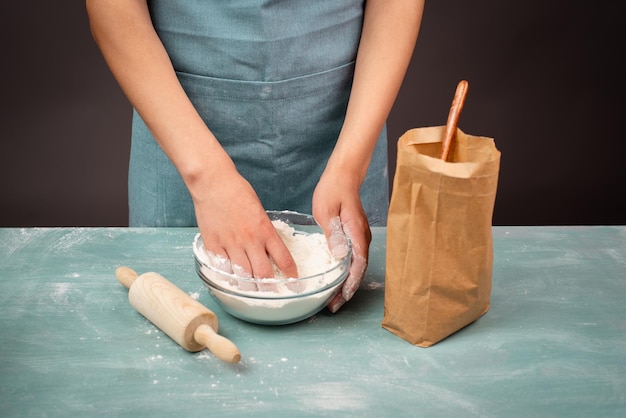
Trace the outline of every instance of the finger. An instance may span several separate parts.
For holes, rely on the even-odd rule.
[[[248,259],[251,267],[251,276],[257,279],[272,278],[275,276],[275,271],[270,259],[264,247],[259,247],[253,248],[246,248],[246,254]]]
[[[342,295],[345,300],[348,301],[352,298],[358,289],[361,283],[365,273],[367,265],[367,259],[361,255],[357,255],[356,253],[353,253],[352,261],[349,275],[344,284],[342,288]]]
[[[331,313],[335,313],[349,300],[353,297],[361,283],[367,266],[367,260],[361,255],[356,256],[353,254],[349,275],[343,285],[341,290],[327,305],[327,306]]]
[[[275,277],[275,271],[265,249],[258,250],[248,253],[249,260],[252,266],[253,277],[257,280],[258,290],[263,291],[277,291],[276,283],[263,283],[263,279],[267,279]]]
[[[344,231],[352,243],[352,257],[349,275],[342,288],[342,293],[343,297],[346,301],[350,300],[358,289],[365,273],[368,262],[369,244],[371,240],[371,232],[367,226],[365,230],[361,230],[359,235],[353,234],[353,230],[349,225],[344,225]]]
[[[227,257],[223,251],[220,251],[220,254],[216,254],[215,252],[204,249],[207,256],[208,265],[212,267],[216,270],[222,272],[230,274],[228,275],[215,273],[211,269],[210,277],[214,280],[221,281],[225,281],[229,284],[233,286],[237,286],[237,282],[232,277],[228,276],[233,273],[230,261]]]
[[[327,305],[328,308],[331,313],[336,313],[346,302],[345,298],[343,297],[341,292],[339,292]]]
[[[230,261],[233,274],[245,280],[238,280],[237,285],[241,290],[248,291],[257,290],[257,287],[254,282],[247,279],[252,279],[251,266],[246,253],[241,248],[229,249],[228,256]]]
[[[206,251],[211,266],[218,270],[231,274],[233,273],[231,263],[224,251],[220,254],[218,254],[208,250]]]
[[[242,277],[252,277],[252,271],[251,266],[246,253],[242,248],[235,247],[227,250],[227,256],[230,261],[233,274]]]
[[[277,233],[267,242],[267,252],[277,267],[283,274],[285,278],[295,278],[299,277],[296,263],[285,244]]]
[[[342,258],[346,256],[349,249],[348,238],[344,232],[342,226],[341,220],[339,216],[331,218],[328,224],[328,228],[326,234],[329,248],[335,258]]]

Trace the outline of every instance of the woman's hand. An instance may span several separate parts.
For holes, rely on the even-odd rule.
[[[229,261],[231,272],[244,277],[267,278],[274,276],[274,270],[271,264],[272,260],[286,277],[298,277],[297,267],[289,251],[276,231],[250,184],[235,171],[233,166],[233,171],[213,174],[208,188],[191,188],[200,191],[192,194],[198,224],[205,247],[208,251]]]
[[[353,257],[350,276],[344,285],[341,293],[330,302],[329,309],[334,312],[353,296],[363,277],[367,264],[371,233],[359,196],[359,189],[366,175],[374,148],[396,97],[410,61],[421,23],[424,0],[370,0],[366,2],[362,35],[357,54],[354,78],[345,120],[336,145],[313,196],[313,214],[324,230],[331,246],[335,245],[331,239],[341,231],[353,242]]]
[[[169,57],[152,24],[146,0],[87,0],[86,4],[93,36],[124,93],[147,125],[158,144],[177,168],[193,199],[197,222],[205,244],[210,252],[229,258],[240,274],[258,277],[273,277],[270,257],[286,276],[297,277],[296,265],[285,245],[275,231],[252,187],[237,171],[231,159],[198,114],[179,82]]]
[[[329,310],[334,313],[346,302],[351,299],[361,284],[368,264],[369,248],[372,239],[369,224],[361,203],[359,195],[360,183],[351,180],[344,174],[335,175],[327,169],[321,178],[315,190],[313,197],[313,213],[314,217],[325,233],[331,252],[337,257],[344,256],[348,248],[347,239],[352,242],[352,257],[349,275],[342,287],[341,291],[328,304]]]

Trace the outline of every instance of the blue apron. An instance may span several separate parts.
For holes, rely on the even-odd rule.
[[[180,82],[200,115],[233,160],[240,174],[250,182],[266,210],[290,210],[311,214],[312,194],[337,140],[345,116],[363,18],[363,0],[294,1],[248,0],[223,1],[155,0],[148,2],[153,23],[172,61]],[[133,118],[129,181],[130,226],[196,226],[192,200],[177,170],[160,148],[137,113]],[[371,225],[386,225],[388,205],[387,132],[383,128],[360,195]]]

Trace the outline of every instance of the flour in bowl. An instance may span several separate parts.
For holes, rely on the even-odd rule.
[[[203,270],[204,275],[226,289],[240,294],[254,291],[254,297],[264,296],[258,293],[271,292],[280,296],[314,291],[331,283],[342,273],[343,269],[335,269],[329,274],[322,274],[330,270],[340,262],[334,257],[329,249],[325,236],[321,233],[305,233],[297,231],[290,225],[280,220],[273,220],[272,222],[277,232],[291,253],[297,266],[299,278],[288,278],[274,265],[274,279],[253,279],[240,276],[222,275],[208,269]],[[207,252],[198,234],[194,242],[193,249],[196,256],[200,261],[221,271],[238,271],[237,265],[230,270],[230,263],[223,257]]]
[[[271,221],[279,235],[289,250],[296,263],[300,277],[307,277],[322,273],[329,270],[337,261],[333,256],[329,249],[325,236],[320,233],[307,234],[295,233],[295,229],[285,222],[278,220]],[[285,278],[282,272],[274,265],[275,278]]]
[[[200,234],[197,234],[193,244],[193,250],[197,260],[198,273],[206,283],[212,296],[228,312],[234,316],[250,322],[264,324],[284,324],[296,322],[311,316],[321,310],[337,292],[347,276],[350,263],[348,258],[336,259],[329,250],[325,236],[321,233],[306,233],[298,231],[283,221],[273,220],[273,224],[279,235],[290,251],[298,268],[300,278],[286,278],[275,266],[275,278],[257,279],[241,277],[222,272],[231,265],[223,258],[210,253],[205,250]]]

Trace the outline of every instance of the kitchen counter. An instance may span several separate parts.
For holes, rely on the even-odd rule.
[[[146,417],[239,416],[304,417],[309,416],[372,417],[464,416],[497,417],[561,416],[600,417],[626,416],[626,226],[579,227],[494,227],[494,262],[491,310],[477,321],[428,349],[414,346],[382,328],[385,268],[385,228],[374,228],[369,269],[357,295],[335,315],[325,311],[297,324],[273,327],[250,324],[229,316],[216,305],[195,272],[191,245],[196,228],[8,228],[0,229],[0,417]],[[115,267],[126,264],[139,272],[156,271],[218,314],[221,334],[236,343],[243,357],[239,364],[223,363],[206,350],[188,353],[139,314],[128,304],[127,291],[114,277]]]

